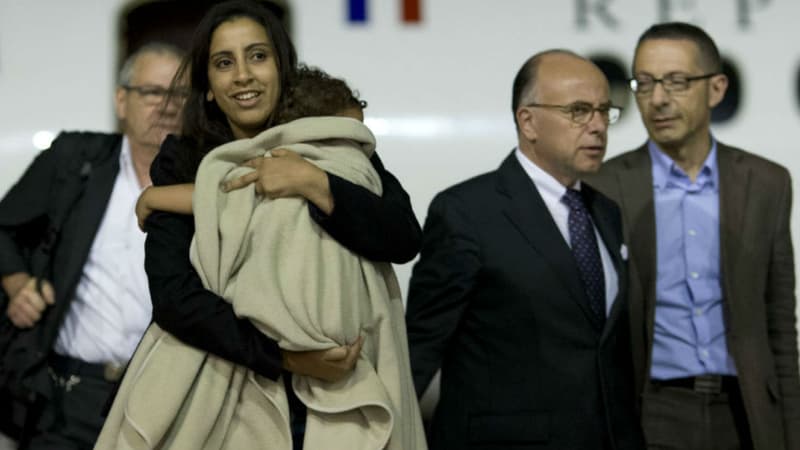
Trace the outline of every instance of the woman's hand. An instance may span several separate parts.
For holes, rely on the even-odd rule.
[[[300,352],[281,350],[283,361],[283,367],[294,374],[309,376],[330,382],[339,381],[350,373],[353,369],[360,354],[363,344],[363,337],[359,336],[357,340],[349,345],[324,350]]]
[[[316,205],[323,212],[328,215],[332,213],[334,205],[327,174],[317,166],[309,162],[296,153],[285,149],[278,149],[271,151],[272,157],[256,158],[248,161],[243,164],[256,170],[253,172],[227,182],[223,187],[226,192],[242,188],[254,182],[256,192],[272,199],[290,197],[302,197]]]

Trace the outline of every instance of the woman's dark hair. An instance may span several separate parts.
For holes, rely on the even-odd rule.
[[[279,75],[280,89],[278,104],[283,101],[284,89],[297,66],[297,58],[295,49],[286,31],[275,15],[263,4],[255,0],[233,0],[217,4],[208,11],[195,30],[189,52],[179,68],[173,82],[173,90],[188,81],[189,94],[184,105],[182,116],[182,141],[186,144],[188,155],[181,155],[181,159],[177,161],[179,175],[190,175],[192,179],[202,157],[213,148],[233,140],[234,136],[225,115],[214,101],[206,101],[206,95],[210,88],[208,69],[211,38],[218,26],[225,22],[240,18],[249,18],[263,26],[272,44]],[[265,129],[274,124],[274,117],[270,117],[265,125]]]
[[[332,77],[321,69],[301,65],[293,75],[284,91],[284,95],[274,115],[274,124],[283,124],[304,117],[336,115],[347,109],[353,108],[364,109],[368,103],[358,98],[358,93],[351,90],[344,80]]]

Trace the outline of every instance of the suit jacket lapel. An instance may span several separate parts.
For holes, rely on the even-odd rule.
[[[719,178],[720,252],[720,265],[722,280],[723,295],[728,305],[729,311],[735,310],[736,296],[730,285],[731,276],[734,272],[734,267],[738,258],[739,246],[748,198],[751,198],[747,194],[750,181],[750,171],[746,166],[739,164],[737,156],[729,147],[717,142],[717,159]],[[729,325],[734,321],[728,321]]]
[[[617,175],[617,183],[619,188],[626,238],[628,245],[631,271],[630,276],[639,278],[634,284],[642,292],[629,292],[631,317],[644,319],[632,323],[644,323],[645,329],[641,330],[646,340],[647,367],[654,333],[654,317],[656,297],[657,255],[657,246],[652,168],[652,162],[646,144],[634,152],[627,164]],[[638,331],[634,331],[634,339],[638,339]]]
[[[581,190],[589,208],[595,226],[598,230],[603,242],[598,243],[605,246],[610,256],[618,277],[618,292],[616,298],[607,300],[613,300],[612,307],[607,317],[601,338],[601,342],[605,339],[620,313],[622,306],[622,299],[627,298],[627,283],[626,266],[623,262],[620,253],[622,242],[620,238],[620,230],[615,230],[615,221],[611,215],[612,210],[604,206],[600,201],[596,200],[597,192],[587,184],[583,183]]]
[[[66,259],[65,265],[59,269],[64,271],[63,280],[71,287],[79,278],[87,255],[90,250],[107,207],[119,169],[119,148],[105,160],[93,167],[86,181],[81,198],[75,206],[75,210],[61,231],[61,239],[70,241],[63,243]]]
[[[570,250],[534,184],[530,179],[512,153],[502,164],[498,170],[499,174],[498,190],[501,195],[510,198],[504,213],[510,221],[540,255],[544,258],[564,284],[572,299],[576,301],[588,320],[599,329],[600,325],[591,312],[578,269]]]

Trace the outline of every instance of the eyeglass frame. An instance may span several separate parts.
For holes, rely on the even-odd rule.
[[[146,103],[153,104],[157,104],[168,98],[180,100],[185,100],[189,95],[191,91],[187,88],[172,89],[154,85],[120,85],[121,88],[127,91],[133,91],[140,95]],[[152,98],[154,100],[148,100]]]
[[[649,95],[655,90],[655,86],[660,83],[665,92],[669,93],[678,92],[686,92],[690,87],[692,82],[698,80],[709,79],[714,76],[722,74],[722,72],[715,72],[694,76],[686,76],[686,87],[678,90],[674,90],[674,86],[669,88],[665,81],[674,83],[674,80],[670,80],[677,75],[687,75],[681,72],[671,72],[660,78],[649,76],[652,80],[653,86],[650,90],[644,91],[640,91],[637,86],[640,81],[635,77],[628,79],[628,86],[635,95]]]
[[[596,112],[600,112],[602,114],[606,114],[606,124],[610,125],[616,123],[619,119],[624,108],[622,107],[611,104],[596,107],[587,102],[579,101],[564,105],[534,103],[525,104],[524,107],[534,107],[558,109],[563,113],[568,115],[570,121],[578,125],[585,125],[591,122]],[[577,105],[584,105],[592,109],[586,121],[582,122],[575,120],[575,112],[573,108]],[[616,109],[617,115],[612,121],[611,117],[611,111]],[[608,108],[604,111],[602,110]]]

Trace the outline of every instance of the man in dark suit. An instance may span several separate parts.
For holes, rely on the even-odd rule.
[[[785,168],[759,157],[716,141],[710,132],[711,109],[723,99],[727,85],[715,43],[703,30],[685,23],[669,23],[652,26],[640,37],[635,54],[631,84],[649,140],[644,146],[606,162],[597,177],[586,181],[619,202],[630,253],[629,290],[636,388],[641,395],[642,422],[649,449],[800,449],[800,383],[798,379],[798,352],[795,325],[795,282],[792,244],[790,235],[791,179]]]
[[[181,50],[162,44],[148,44],[132,55],[122,67],[115,99],[116,114],[124,129],[124,135],[99,133],[62,133],[47,151],[41,153],[0,203],[0,277],[5,295],[3,326],[19,329],[18,348],[12,349],[25,375],[20,383],[29,391],[37,393],[39,400],[28,412],[24,446],[31,448],[91,448],[101,427],[105,402],[150,320],[151,305],[143,265],[145,235],[138,229],[133,207],[142,189],[150,184],[149,167],[167,133],[178,130],[179,92],[165,107],[164,100],[182,58]],[[31,267],[30,248],[49,239],[52,253],[48,267]]]
[[[610,104],[608,81],[593,63],[566,50],[553,50],[534,55],[522,67],[514,80],[512,106],[518,133],[518,146],[497,170],[464,182],[439,193],[431,204],[424,229],[423,248],[410,283],[407,311],[407,326],[413,375],[417,393],[421,394],[441,366],[441,393],[429,438],[433,449],[641,449],[642,441],[634,413],[625,288],[626,271],[619,213],[613,202],[579,181],[583,175],[598,170],[605,152],[608,124],[617,120],[620,110]]]

